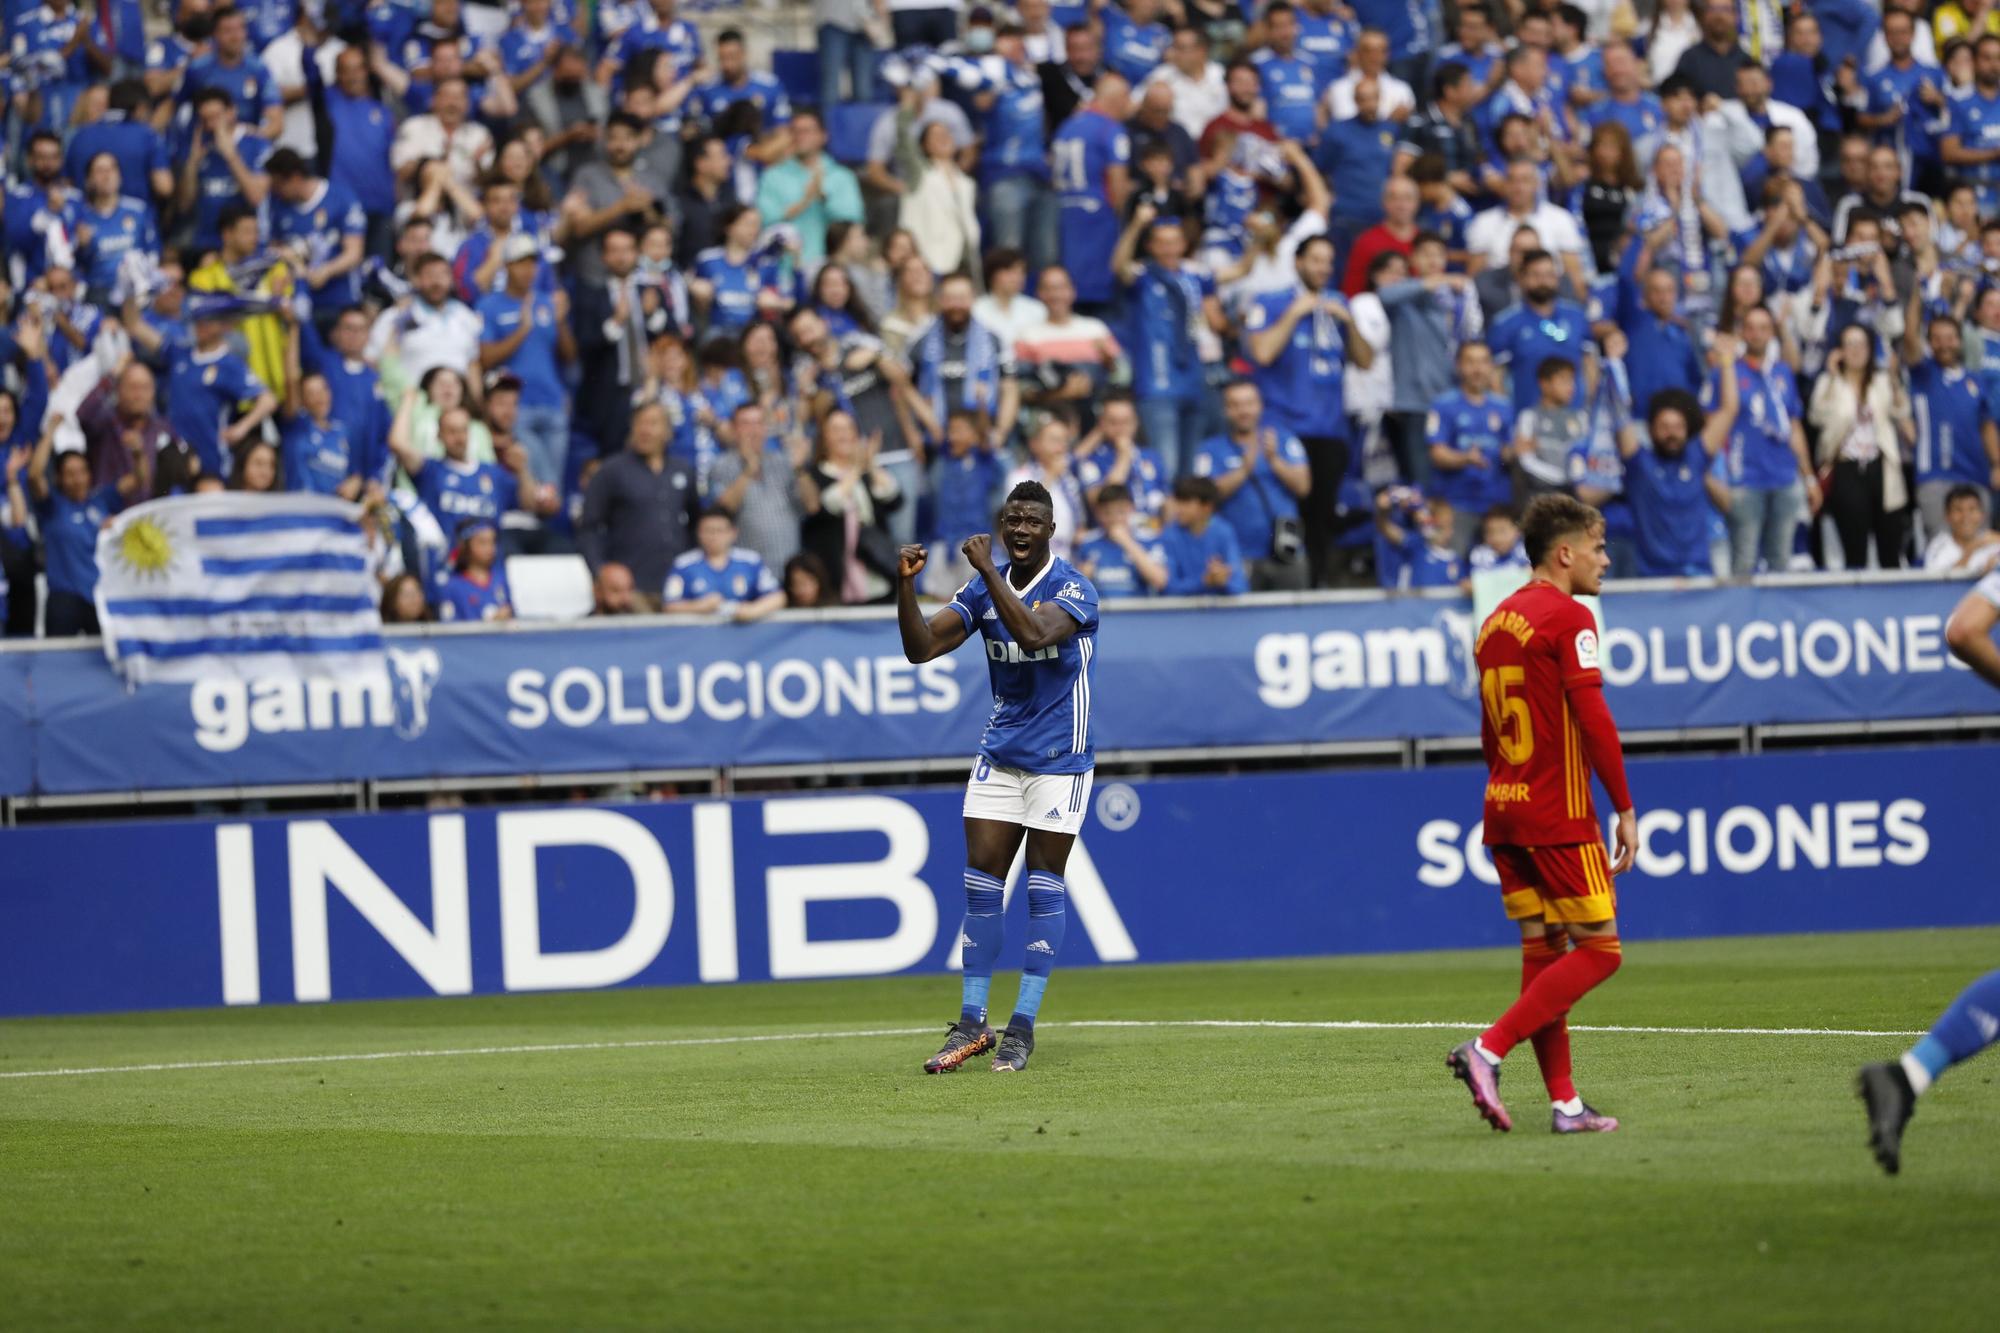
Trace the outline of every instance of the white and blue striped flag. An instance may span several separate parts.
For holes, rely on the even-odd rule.
[[[379,608],[359,506],[325,495],[211,493],[154,500],[125,511],[99,534],[97,604],[107,657],[128,682],[187,681],[215,677],[357,677],[378,675],[385,668]]]

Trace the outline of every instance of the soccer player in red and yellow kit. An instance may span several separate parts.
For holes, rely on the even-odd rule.
[[[1499,606],[1480,628],[1474,649],[1482,702],[1482,746],[1489,770],[1483,837],[1499,875],[1506,915],[1522,927],[1523,967],[1521,996],[1489,1030],[1452,1051],[1447,1066],[1470,1087],[1476,1109],[1498,1131],[1513,1127],[1497,1091],[1500,1062],[1521,1041],[1531,1041],[1554,1107],[1555,1133],[1614,1131],[1618,1122],[1582,1104],[1571,1079],[1566,1015],[1579,998],[1610,977],[1621,965],[1612,880],[1632,864],[1638,837],[1616,727],[1603,696],[1595,618],[1576,596],[1597,594],[1608,565],[1603,517],[1593,508],[1565,495],[1549,494],[1530,503],[1521,526],[1534,577]],[[1606,855],[1590,789],[1593,769],[1617,811],[1616,860]]]

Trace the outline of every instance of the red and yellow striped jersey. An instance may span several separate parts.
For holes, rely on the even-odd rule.
[[[1536,847],[1601,841],[1603,835],[1595,814],[1583,735],[1571,704],[1571,691],[1601,688],[1596,622],[1587,607],[1544,580],[1535,580],[1506,599],[1481,626],[1474,648],[1482,703],[1482,744],[1490,775],[1485,795],[1485,844]]]

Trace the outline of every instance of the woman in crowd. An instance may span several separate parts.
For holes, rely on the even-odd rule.
[[[384,585],[380,601],[380,615],[384,624],[426,623],[434,618],[421,580],[417,575],[405,572],[394,576]]]
[[[1808,415],[1818,434],[1818,464],[1830,514],[1840,541],[1847,569],[1867,569],[1869,540],[1873,536],[1878,566],[1887,569],[1902,566],[1908,534],[1909,497],[1904,475],[1902,447],[1914,439],[1909,403],[1898,378],[1878,362],[1875,337],[1860,324],[1849,324],[1842,330],[1813,391]]]
[[[264,440],[254,438],[237,449],[227,488],[233,491],[273,495],[284,490],[279,453],[275,446]]]
[[[920,255],[913,253],[904,259],[896,272],[895,303],[882,318],[880,331],[885,347],[892,355],[904,356],[913,338],[930,324],[935,315],[935,278],[927,262]]]
[[[1683,54],[1701,40],[1700,24],[1695,12],[1695,0],[1658,0],[1656,12],[1645,42],[1645,55],[1650,76],[1650,85],[1656,86],[1673,74]]]
[[[830,333],[837,339],[856,333],[877,334],[877,325],[870,306],[861,298],[847,269],[838,263],[826,263],[816,274],[811,287],[810,304],[826,322]]]
[[[978,281],[981,232],[977,214],[975,185],[958,164],[952,130],[947,123],[934,119],[915,137],[914,152],[910,150],[908,127],[898,122],[907,139],[901,156],[907,178],[915,182],[900,201],[900,224],[915,237],[916,246],[935,276],[967,271]]]
[[[819,493],[817,510],[808,514],[802,525],[802,545],[829,572],[827,586],[837,602],[850,605],[886,601],[893,595],[897,551],[888,530],[887,515],[906,501],[894,478],[878,463],[879,438],[862,439],[851,415],[837,410],[828,415],[821,429],[817,461],[810,471]]]
[[[1571,208],[1581,216],[1599,274],[1617,272],[1622,257],[1632,216],[1645,185],[1636,160],[1631,137],[1624,124],[1609,119],[1594,129],[1587,153],[1588,173]]]
[[[802,552],[791,558],[784,567],[782,580],[785,593],[787,609],[810,609],[832,604],[826,568],[814,554]]]
[[[420,384],[420,392],[414,405],[410,428],[413,445],[428,458],[443,458],[443,449],[438,437],[438,423],[444,413],[463,407],[472,414],[468,459],[475,462],[496,462],[490,431],[471,403],[468,383],[464,375],[450,367],[439,366],[427,373]]]

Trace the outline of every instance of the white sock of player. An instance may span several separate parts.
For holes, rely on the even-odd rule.
[[[1934,1080],[1930,1071],[1909,1053],[1905,1053],[1900,1059],[1901,1066],[1909,1080],[1913,1092],[1918,1095],[1922,1095]]]
[[[1480,1056],[1492,1067],[1497,1068],[1502,1062],[1501,1057],[1495,1055],[1486,1049],[1480,1041],[1475,1040],[1474,1046],[1476,1053]]]
[[[1581,1114],[1584,1106],[1581,1097],[1573,1097],[1567,1101],[1552,1101],[1553,1109],[1565,1115],[1574,1117]]]

